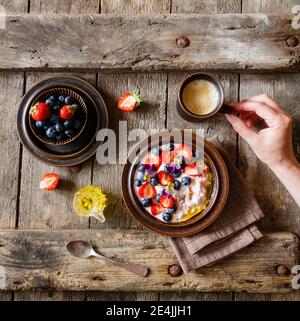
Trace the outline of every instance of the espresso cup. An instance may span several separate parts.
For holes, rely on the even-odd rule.
[[[180,86],[178,94],[177,105],[176,105],[179,115],[184,119],[191,122],[199,122],[211,117],[219,112],[224,113],[235,113],[231,106],[224,104],[224,89],[220,81],[212,75],[207,73],[195,73],[184,79]],[[197,93],[198,88],[199,88],[199,92]]]

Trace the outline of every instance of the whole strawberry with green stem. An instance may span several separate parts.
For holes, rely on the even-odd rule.
[[[38,102],[32,106],[30,110],[30,116],[36,121],[42,121],[48,119],[51,115],[51,110],[49,106],[46,103],[42,102]]]
[[[76,111],[76,109],[71,105],[67,105],[63,106],[60,110],[60,118],[65,120],[69,120],[72,119]]]
[[[137,89],[132,92],[127,92],[122,95],[119,99],[118,103],[118,107],[119,109],[127,112],[131,112],[141,104],[142,100],[139,89]]]

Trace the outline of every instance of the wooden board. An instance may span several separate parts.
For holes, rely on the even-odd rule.
[[[299,234],[299,208],[286,190],[268,168],[261,163],[254,154],[250,147],[240,138],[238,146],[240,153],[239,161],[240,169],[244,176],[252,187],[260,204],[266,215],[260,224],[267,229],[283,230],[287,230],[295,232]],[[287,74],[276,75],[272,74],[258,75],[241,75],[240,88],[240,95],[241,99],[254,95],[262,93],[267,93],[280,101],[283,107],[293,114],[295,129],[299,128],[299,123],[297,107],[299,100],[299,91],[297,86],[299,75],[297,74],[293,75]],[[291,8],[299,1],[291,0],[286,1],[276,0],[243,0],[242,13],[255,13],[253,12],[287,14],[291,12]],[[235,294],[235,300],[274,300],[299,299],[299,291],[296,291],[286,296],[278,294],[267,295],[269,294],[259,295]],[[299,139],[294,131],[295,147],[299,146]],[[297,154],[300,155],[300,149]]]
[[[290,35],[300,36],[300,30],[294,30],[291,26],[292,15],[229,14],[225,15],[144,15],[137,17],[137,15],[31,15],[26,14],[16,16],[12,15],[8,16],[6,29],[0,32],[1,40],[0,63],[1,69],[65,69],[69,68],[97,70],[158,70],[173,69],[246,70],[287,70],[296,71],[300,69],[300,46],[291,48],[286,45],[285,39]],[[176,38],[186,35],[190,41],[190,45],[184,49],[176,46]],[[32,30],[40,31],[32,39]]]
[[[286,266],[290,269],[299,262],[299,245],[298,238],[290,233],[267,233],[264,238],[229,258],[209,268],[204,268],[180,277],[172,277],[168,272],[168,267],[176,262],[174,255],[169,246],[168,239],[143,231],[135,229],[125,231],[120,229],[104,229],[100,231],[84,231],[80,230],[62,231],[0,231],[0,285],[2,290],[23,290],[37,288],[65,290],[140,291],[234,291],[287,293],[291,291],[291,276],[277,276],[276,271],[276,265],[281,264]],[[64,249],[67,242],[76,239],[82,239],[90,241],[104,255],[121,260],[126,260],[146,265],[152,270],[147,278],[140,277],[125,270],[102,261],[98,261],[74,258]]]

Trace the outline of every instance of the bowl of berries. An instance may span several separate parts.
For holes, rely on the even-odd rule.
[[[61,75],[42,80],[33,86],[23,97],[20,103],[17,118],[17,125],[19,137],[24,147],[34,156],[42,162],[54,166],[72,166],[84,162],[96,153],[98,148],[102,142],[97,140],[97,134],[99,130],[108,128],[108,111],[104,100],[95,87],[80,78]]]
[[[228,174],[224,161],[213,145],[206,141],[201,145],[194,134],[191,140],[177,140],[167,132],[161,132],[153,135],[140,142],[133,148],[123,169],[122,182],[122,188],[124,200],[132,215],[145,227],[160,234],[173,237],[180,237],[194,234],[204,229],[214,222],[220,214],[225,205],[228,196],[229,184]],[[174,136],[183,138],[183,132],[179,132]]]
[[[30,117],[29,122],[31,130],[38,139],[47,144],[63,145],[71,142],[81,135],[87,122],[87,108],[85,102],[79,94],[68,88],[52,88],[40,94],[34,102],[30,110],[29,117]]]

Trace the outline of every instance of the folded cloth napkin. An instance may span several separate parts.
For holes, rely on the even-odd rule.
[[[220,153],[227,167],[229,176],[230,188],[227,202],[223,211],[216,221],[204,230],[192,236],[179,238],[170,238],[170,243],[185,274],[190,271],[204,266],[211,265],[219,261],[245,247],[263,236],[254,223],[263,217],[263,213],[256,201],[253,194],[249,189],[244,179],[227,153],[222,146],[218,139],[214,136],[210,141]]]

